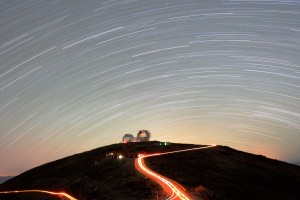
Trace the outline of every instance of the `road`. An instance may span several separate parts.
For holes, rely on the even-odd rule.
[[[168,154],[171,154],[184,152],[198,150],[202,149],[211,148],[215,146],[216,145],[212,145],[212,146],[201,147],[188,149],[173,151],[172,152],[158,153],[146,155],[141,155],[137,158],[135,160],[135,166],[141,173],[150,178],[156,182],[161,185],[168,195],[169,196],[166,200],[189,200],[191,199],[187,193],[186,192],[185,188],[178,183],[155,172],[148,168],[145,164],[144,159],[149,157],[160,156]]]
[[[0,190],[0,194],[4,194],[21,193],[42,193],[56,196],[63,200],[77,200],[77,199],[66,193],[62,192],[56,192],[41,190],[20,190],[16,191],[7,191],[1,192]]]
[[[168,154],[172,154],[177,153],[197,150],[209,148],[213,147],[215,146],[207,146],[205,147],[201,147],[181,150],[173,151],[172,152],[158,153],[146,155],[141,155],[137,158],[135,160],[135,167],[143,174],[148,177],[152,179],[156,182],[161,185],[168,195],[169,196],[166,200],[189,200],[191,199],[187,193],[186,192],[185,188],[175,181],[165,177],[155,172],[148,168],[145,164],[144,159],[149,157],[160,156]],[[66,193],[62,192],[55,192],[43,190],[17,190],[15,191],[0,191],[0,194],[24,193],[42,193],[56,196],[60,198],[62,200],[79,200]]]

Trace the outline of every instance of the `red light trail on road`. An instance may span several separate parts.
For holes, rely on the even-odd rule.
[[[0,194],[4,194],[21,193],[42,193],[46,194],[53,195],[57,196],[61,198],[61,197],[66,198],[69,200],[79,200],[66,193],[62,192],[56,192],[41,190],[17,190],[15,191],[0,191]]]
[[[182,186],[178,183],[155,172],[150,169],[146,166],[144,162],[144,158],[169,154],[177,153],[196,150],[204,149],[214,147],[215,145],[211,146],[201,147],[196,148],[180,150],[169,152],[152,154],[148,155],[142,155],[138,158],[135,161],[135,167],[143,174],[154,180],[156,182],[160,184],[170,197],[166,200],[190,200],[190,198],[186,192],[185,191],[184,187]]]
[[[160,184],[167,193],[170,196],[166,199],[168,200],[190,200],[190,198],[186,192],[185,193],[185,188],[175,181],[165,177],[153,171],[146,166],[144,162],[144,158],[156,156],[160,156],[164,155],[190,151],[204,149],[213,147],[216,145],[212,145],[212,146],[201,147],[181,150],[173,151],[172,152],[158,153],[146,155],[142,155],[138,157],[135,161],[135,167],[143,174],[149,177],[155,181]],[[24,193],[42,193],[57,196],[61,198],[62,199],[66,198],[68,200],[79,200],[66,193],[62,192],[55,192],[43,190],[17,190],[15,191],[0,191],[0,194]]]

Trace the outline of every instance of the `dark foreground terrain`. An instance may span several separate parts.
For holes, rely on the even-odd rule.
[[[113,152],[115,155],[124,154],[135,157],[137,152],[163,152],[175,149],[183,149],[196,147],[200,145],[180,144],[175,144],[166,146],[162,145],[158,142],[147,142],[145,143],[119,144],[111,145],[75,155],[46,164],[28,171],[0,185],[0,191],[9,190],[20,190],[35,189],[55,191],[59,192],[64,191],[80,200],[84,200],[129,199],[155,199],[164,197],[164,193],[159,185],[146,178],[137,171],[134,166],[134,158],[124,158],[122,159],[106,157],[106,154]],[[28,200],[37,199],[42,200],[59,199],[48,195],[34,194],[16,194],[6,195],[0,194],[0,199],[11,200]]]
[[[245,200],[249,199],[262,200],[276,199],[295,200],[300,200],[300,167],[298,166],[239,151],[223,146],[219,146],[211,148],[150,158],[145,159],[148,166],[165,176],[177,181],[187,188],[190,193],[198,199],[219,200]],[[0,185],[0,191],[9,190],[40,189],[55,191],[64,191],[81,200],[132,199],[164,199],[165,195],[160,186],[145,177],[134,169],[134,158],[128,158],[118,159],[114,156],[121,154],[133,157],[139,152],[144,153],[162,152],[197,147],[202,145],[180,144],[174,144],[164,145],[158,142],[147,142],[145,143],[116,144],[75,155],[46,164],[28,171]],[[21,200],[30,199],[50,200],[59,198],[36,194],[0,195],[0,199],[11,200],[17,199]],[[106,157],[110,153],[110,158]]]
[[[159,159],[153,157],[147,159],[147,165],[155,171],[181,183],[192,193],[203,199],[224,200],[224,199],[237,200],[300,200],[300,167],[298,166],[275,160],[269,159],[260,155],[255,155],[239,151],[223,146],[216,146],[218,147],[176,154],[171,154],[163,156]]]

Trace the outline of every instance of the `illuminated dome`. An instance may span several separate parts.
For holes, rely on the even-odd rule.
[[[143,142],[149,141],[150,137],[150,132],[147,130],[141,130],[137,135],[137,137],[138,141]]]
[[[125,134],[123,137],[122,142],[124,143],[133,142],[135,139],[133,135],[131,134]]]

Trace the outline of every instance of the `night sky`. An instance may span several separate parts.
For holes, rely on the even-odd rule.
[[[289,162],[298,162],[300,158],[300,0],[294,0],[145,0],[60,0],[56,1],[44,0],[0,0],[0,175],[15,175],[38,165],[70,155],[121,141],[122,136],[126,133],[135,135],[141,129],[148,129],[152,134],[152,140],[201,144],[219,144]]]

